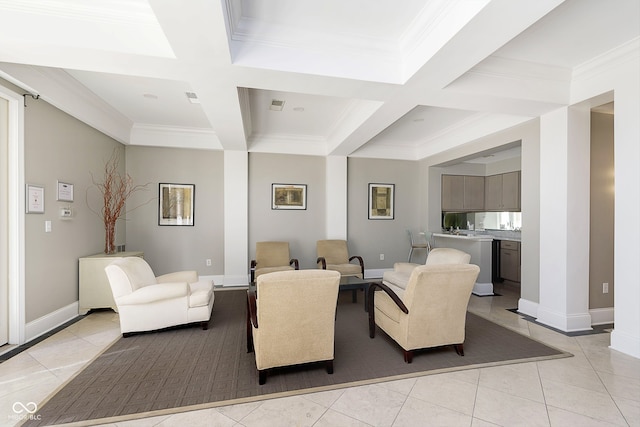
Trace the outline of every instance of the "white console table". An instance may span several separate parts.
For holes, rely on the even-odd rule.
[[[117,308],[115,304],[110,286],[104,268],[112,262],[121,258],[133,256],[143,257],[143,252],[132,252],[120,252],[108,255],[103,253],[79,258],[79,314],[84,316],[90,309],[99,308],[110,308],[117,312]]]

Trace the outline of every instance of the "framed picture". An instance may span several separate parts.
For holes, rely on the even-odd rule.
[[[26,189],[26,213],[44,213],[44,187],[36,185],[27,184]]]
[[[195,185],[191,184],[181,184],[159,183],[159,225],[180,226],[194,226],[194,211]]]
[[[272,185],[272,210],[306,210],[306,194],[307,186],[303,184],[302,185],[288,184],[273,184]]]
[[[57,200],[59,201],[74,202],[74,188],[73,184],[57,181]]]
[[[395,184],[388,184],[370,183],[368,189],[368,200],[369,204],[368,209],[368,219],[394,219],[394,192]]]

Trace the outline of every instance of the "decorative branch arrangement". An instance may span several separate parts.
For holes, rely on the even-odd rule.
[[[148,183],[143,185],[134,185],[133,180],[129,174],[122,175],[118,171],[120,160],[117,150],[114,150],[110,158],[105,165],[103,182],[97,182],[92,173],[91,175],[93,184],[102,194],[103,201],[103,205],[99,212],[89,208],[93,212],[102,218],[105,228],[105,247],[104,252],[107,254],[112,254],[116,252],[115,241],[115,228],[116,222],[124,212],[127,199],[134,193],[147,188]]]

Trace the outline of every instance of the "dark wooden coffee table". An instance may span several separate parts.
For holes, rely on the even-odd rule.
[[[364,308],[366,312],[368,309],[368,291],[370,284],[376,282],[369,279],[361,279],[355,276],[344,276],[340,278],[340,283],[339,290],[341,291],[352,290],[352,302],[357,304],[357,294],[358,290],[362,290],[364,295]]]

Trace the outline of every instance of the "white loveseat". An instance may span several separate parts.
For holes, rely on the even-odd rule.
[[[105,268],[119,314],[121,333],[126,336],[133,332],[150,331],[178,325],[200,322],[203,329],[207,329],[214,301],[213,281],[200,281],[196,271],[182,271],[163,275],[156,277],[147,262],[139,257],[127,257],[115,261]]]
[[[412,272],[417,267],[424,264],[419,264],[404,262],[396,262],[393,270],[384,272],[382,283],[388,286],[397,295],[402,298]],[[451,264],[469,264],[471,256],[467,253],[453,248],[434,248],[429,253],[424,265]]]

